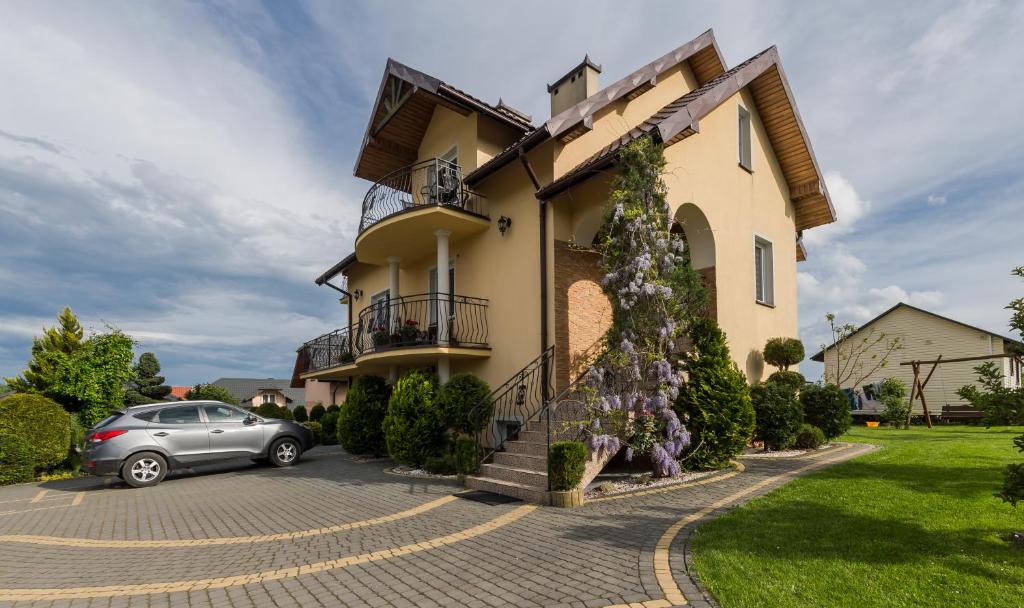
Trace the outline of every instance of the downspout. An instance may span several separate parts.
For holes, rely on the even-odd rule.
[[[539,225],[540,289],[540,322],[541,350],[542,354],[547,350],[549,341],[548,336],[548,323],[547,250],[547,216],[548,200],[539,198]],[[542,358],[542,391],[543,401],[545,406],[551,397],[548,379],[550,378],[549,362],[548,358]],[[541,186],[522,148],[520,148],[518,156],[537,193],[541,190]]]
[[[341,293],[348,298],[347,311],[349,334],[349,347],[351,353],[352,343],[352,321],[353,313],[352,309],[353,305],[353,298],[351,293],[330,283],[329,281],[325,280],[323,284]],[[336,400],[336,394],[339,387],[340,389],[339,383],[335,382],[331,382],[331,405],[337,405]]]

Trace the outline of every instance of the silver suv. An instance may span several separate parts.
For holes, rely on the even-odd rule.
[[[314,446],[312,430],[292,421],[263,418],[237,407],[216,401],[180,401],[131,407],[114,413],[91,429],[86,435],[83,450],[83,463],[86,470],[94,475],[117,475],[132,487],[148,487],[159,483],[170,470],[243,458],[270,462],[277,466],[289,466],[297,462],[303,452]]]

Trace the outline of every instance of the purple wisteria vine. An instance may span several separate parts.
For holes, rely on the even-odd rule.
[[[625,446],[627,460],[639,455],[649,455],[656,476],[671,476],[680,473],[678,458],[691,438],[671,407],[684,380],[677,346],[687,330],[688,322],[705,303],[707,295],[690,263],[682,236],[671,232],[670,210],[662,177],[665,162],[661,146],[645,136],[623,147],[620,153],[620,174],[613,185],[600,244],[604,276],[601,284],[613,307],[612,325],[607,334],[607,350],[587,373],[591,420],[587,432],[590,449],[616,452]]]

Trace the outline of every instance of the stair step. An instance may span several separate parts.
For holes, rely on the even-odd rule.
[[[529,502],[548,505],[548,494],[545,488],[532,486],[524,484],[475,476],[467,476],[465,480],[466,487],[470,489],[487,491],[502,495],[520,499]]]
[[[480,476],[488,478],[513,482],[541,488],[547,488],[547,476],[546,471],[538,471],[501,465],[502,464],[485,464],[480,467]]]
[[[519,432],[515,440],[531,443],[547,444],[547,433],[545,432],[524,430]]]
[[[547,459],[542,455],[525,454],[505,452],[494,453],[494,464],[515,468],[537,471],[546,472],[547,468]]]
[[[544,457],[546,454],[547,448],[546,443],[529,442],[521,441],[507,441],[504,445],[505,452],[513,454],[525,454]]]

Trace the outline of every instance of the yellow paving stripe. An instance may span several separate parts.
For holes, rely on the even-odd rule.
[[[441,547],[477,537],[507,525],[525,516],[536,509],[537,505],[523,505],[512,511],[481,524],[459,532],[412,544],[315,563],[249,574],[203,579],[153,583],[66,588],[0,588],[0,601],[58,600],[101,597],[114,597],[195,591],[236,586],[289,578],[383,560]]]
[[[10,542],[27,544],[98,548],[165,548],[244,544],[297,539],[315,536],[333,534],[354,529],[382,524],[410,517],[424,513],[455,500],[455,496],[449,495],[400,512],[380,517],[326,527],[290,532],[249,536],[203,538],[199,539],[131,540],[108,540],[29,535],[0,535],[0,542]],[[77,496],[72,506],[80,504],[84,491]]]
[[[75,496],[72,502],[71,506],[79,506],[84,499],[86,493],[84,492],[78,492]]]
[[[770,477],[719,500],[681,519],[666,530],[657,543],[654,556],[654,566],[656,578],[666,599],[674,605],[682,605],[688,603],[676,582],[670,568],[669,553],[670,547],[675,538],[684,527],[720,508],[758,491],[780,480],[798,475],[804,472],[827,465],[844,458],[847,450],[854,446],[847,445],[838,449],[838,454],[823,460],[813,462],[796,469]]]
[[[733,470],[722,474],[712,475],[698,480],[665,486],[636,492],[619,494],[611,496],[586,499],[585,504],[606,501],[637,497],[668,492],[725,480],[734,477],[745,470],[745,465],[738,461],[732,461]]]
[[[67,504],[65,505],[56,505],[16,510],[0,511],[0,516],[13,515],[30,512],[63,508],[68,508],[78,506],[75,504]]]
[[[626,604],[617,604],[604,607],[606,608],[670,608],[673,604],[666,599],[657,599],[655,600],[648,600]]]
[[[36,503],[43,499],[43,498],[48,492],[48,490],[43,489],[45,490],[41,490],[31,499],[30,503]]]

